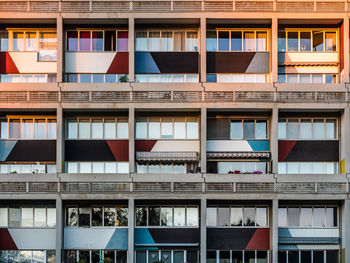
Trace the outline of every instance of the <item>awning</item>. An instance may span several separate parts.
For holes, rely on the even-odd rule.
[[[279,238],[278,241],[279,244],[339,244],[340,240],[340,238],[336,237],[287,237],[283,238]]]
[[[223,158],[269,158],[270,156],[270,152],[208,152],[207,154],[207,158],[212,158],[216,159]]]
[[[198,161],[199,157],[198,152],[136,152],[136,160],[139,161]]]
[[[283,62],[279,63],[279,66],[337,66],[338,64],[338,62]]]

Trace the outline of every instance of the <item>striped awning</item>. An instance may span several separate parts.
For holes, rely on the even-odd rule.
[[[208,152],[207,154],[207,158],[212,158],[216,159],[221,158],[268,158],[270,157],[270,153],[268,152]]]
[[[199,156],[198,152],[136,152],[136,160],[139,161],[197,161],[199,160]]]

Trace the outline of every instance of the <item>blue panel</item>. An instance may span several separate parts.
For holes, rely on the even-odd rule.
[[[253,151],[263,151],[265,152],[270,150],[270,147],[269,140],[248,140],[248,142],[251,147]]]
[[[127,250],[128,248],[128,230],[127,228],[123,228],[119,229],[117,228],[114,232],[106,247],[106,249],[116,249]]]
[[[279,228],[278,231],[278,237],[292,237],[292,236],[288,228]]]
[[[17,141],[13,140],[15,141],[4,140],[0,140],[0,161],[5,161],[17,142]]]
[[[155,242],[152,236],[147,228],[136,228],[135,231],[135,246],[145,244],[152,245],[150,244],[155,244]]]
[[[161,72],[160,71],[154,60],[150,53],[151,52],[135,52],[135,74],[149,74],[151,73],[158,74]]]

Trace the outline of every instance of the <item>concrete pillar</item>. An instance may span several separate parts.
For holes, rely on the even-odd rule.
[[[272,19],[272,23],[271,38],[271,75],[272,83],[278,82],[278,20],[276,16],[275,15]]]
[[[346,173],[350,173],[350,147],[348,147],[348,143],[350,139],[350,112],[349,107],[346,107],[341,117],[340,134],[338,130],[338,136],[340,136],[340,146],[341,158],[340,156],[341,163],[339,173],[345,174]]]
[[[341,208],[341,218],[340,222],[341,232],[341,262],[344,263],[350,262],[350,226],[348,222],[349,222],[350,212],[350,200],[346,199],[345,199],[343,204]]]
[[[63,219],[63,215],[62,208],[63,210],[62,204],[62,200],[59,196],[56,200],[56,253],[56,263],[60,263],[63,262],[62,256],[63,238],[63,232],[64,228]]]
[[[129,173],[134,173],[135,171],[135,109],[132,107],[130,107],[129,110]]]
[[[64,45],[64,41],[63,24],[63,20],[61,16],[60,15],[57,19],[56,25],[57,27],[57,77],[57,81],[58,83],[63,82],[63,68]]]
[[[129,263],[133,263],[134,261],[134,233],[135,221],[134,223],[135,215],[135,209],[134,200],[133,198],[129,198],[128,203],[128,247],[127,258],[128,256],[127,262]]]
[[[207,108],[201,108],[201,118],[200,116],[201,124],[200,128],[201,127],[200,131],[201,137],[200,154],[201,154],[200,158],[201,162],[201,171],[202,173],[206,173],[207,171],[206,166],[207,168],[206,153],[206,143],[207,125]]]
[[[135,74],[134,75],[135,70],[134,63],[135,65],[134,54],[135,54],[134,51],[135,36],[134,23],[134,18],[129,18],[128,25],[128,34],[129,42],[128,40],[129,59],[129,82],[134,82]]]
[[[201,200],[200,223],[200,262],[202,263],[206,263],[206,258],[207,242],[207,238],[206,219],[206,214],[207,200],[206,198],[202,198]]]
[[[57,128],[56,149],[56,172],[58,173],[62,173],[63,171],[63,148],[64,140],[63,135],[64,137],[63,128],[64,128],[63,111],[61,106],[60,106],[56,108]]]
[[[270,129],[270,144],[271,158],[272,164],[271,171],[274,173],[278,173],[278,108],[273,108],[272,111]]]
[[[269,262],[276,263],[278,263],[278,201],[277,199],[273,199],[272,202],[272,208],[269,214],[270,214],[270,223],[269,221],[270,227],[270,245],[272,253],[271,252],[272,258],[273,259]]]
[[[350,64],[349,57],[349,18],[350,17],[346,16],[343,21],[343,44],[344,42],[342,49],[343,47],[343,53],[344,51],[343,58],[344,66],[342,74],[343,76],[343,82],[348,83],[349,81],[349,62]],[[337,48],[341,48],[340,46]],[[341,54],[341,52],[338,53]]]
[[[201,18],[200,21],[200,71],[201,77],[200,81],[202,82],[206,82],[206,18]]]

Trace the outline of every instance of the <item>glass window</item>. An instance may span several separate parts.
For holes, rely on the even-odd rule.
[[[314,119],[313,122],[313,138],[316,139],[321,139],[325,138],[325,126],[324,119]]]
[[[258,139],[266,139],[267,137],[267,122],[264,120],[257,120],[256,123],[256,129],[255,138]]]
[[[79,139],[90,139],[90,119],[80,119],[79,122]]]
[[[78,128],[77,121],[75,119],[72,119],[68,120],[68,138],[71,139],[76,139],[77,137],[77,126]]]
[[[258,226],[262,227],[267,226],[267,208],[265,207],[257,207],[256,210],[256,226]]]
[[[311,174],[312,172],[312,163],[304,162],[306,163],[300,163],[299,165],[301,175],[302,174]]]
[[[229,226],[230,224],[230,208],[226,207],[228,208],[224,207],[226,208],[218,208],[218,214],[217,225],[220,226]]]
[[[120,263],[127,263],[127,251],[116,251],[116,259],[117,261],[115,262]]]
[[[336,51],[336,32],[326,32],[325,35],[325,51]]]
[[[162,118],[161,121],[161,137],[164,138],[172,138],[173,136],[173,125],[172,118]]]
[[[78,226],[78,209],[76,208],[68,208],[67,211],[68,214],[67,223],[68,226]]]
[[[209,207],[208,209],[207,207],[207,226],[216,226],[217,224],[217,208],[213,207]]]
[[[89,162],[81,162],[79,165],[80,171],[78,172],[83,173],[91,173],[91,163]]]
[[[278,262],[281,263],[287,263],[287,251],[283,251],[279,250],[278,253]]]
[[[92,163],[92,173],[104,173],[104,163],[100,162],[96,162]]]
[[[323,32],[321,31],[313,31],[313,51],[324,51],[324,45],[323,36]]]
[[[89,250],[79,250],[79,262],[89,263],[90,261],[90,254]]]
[[[37,227],[46,227],[46,208],[34,208],[34,226]]]
[[[19,228],[20,227],[21,219],[21,212],[20,208],[16,208],[18,207],[14,208],[9,208],[8,212],[9,214],[9,227],[15,228]]]
[[[8,253],[8,262],[12,262],[16,263],[20,262],[20,251],[18,250],[9,250]]]
[[[330,262],[339,262],[339,254],[338,250],[327,250],[326,253],[326,261],[327,263]]]
[[[68,173],[78,173],[78,165],[77,163],[69,162],[67,165],[67,169]]]
[[[287,83],[298,83],[298,75],[296,74],[289,74],[285,77],[287,77]]]
[[[23,227],[33,227],[33,208],[22,208],[21,211],[21,216],[22,220],[21,225]]]
[[[24,49],[24,33],[22,32],[13,32],[13,51],[23,51]]]
[[[245,207],[243,208],[244,222],[244,226],[255,226],[255,208],[253,207]]]
[[[303,227],[311,227],[312,225],[312,208],[304,208],[302,207],[300,211],[300,225]]]
[[[187,207],[186,216],[187,226],[192,227],[198,227],[199,223],[199,213],[198,208],[194,207]]]
[[[143,263],[147,262],[147,260],[146,251],[136,251],[136,263]]]
[[[107,139],[115,139],[116,137],[116,126],[115,119],[104,119],[104,138]]]
[[[323,174],[325,173],[324,168],[324,163],[312,163],[312,170],[313,174]]]
[[[31,263],[32,261],[32,251],[20,251],[20,262],[23,263],[21,262],[26,263]]]
[[[299,82],[302,83],[308,83],[312,82],[310,80],[310,75],[306,74],[302,74],[300,75],[299,76]]]
[[[242,32],[240,31],[231,31],[231,51],[242,51]]]
[[[244,41],[243,43],[244,47],[244,51],[254,51],[254,32],[246,32],[242,33],[244,34]],[[261,39],[259,39],[260,44],[262,45],[264,44],[260,43],[264,41]]]
[[[116,208],[110,207],[105,207],[104,210],[104,226],[115,226],[116,224]]]
[[[229,32],[227,31],[219,31],[218,34],[219,51],[229,51]]]
[[[188,117],[187,120],[187,139],[198,139],[199,134],[198,119],[195,117]]]
[[[102,226],[102,207],[93,207],[92,210],[92,226]]]
[[[146,51],[147,49],[147,32],[136,32],[136,42],[135,44],[136,46],[135,50],[138,51]]]
[[[278,124],[278,139],[286,139],[287,128],[286,121],[285,119],[279,119]]]
[[[286,49],[286,32],[284,31],[278,31],[278,51],[285,51]]]
[[[299,251],[288,251],[288,262],[291,263],[299,263]]]
[[[301,119],[300,126],[300,134],[299,138],[302,139],[308,139],[312,138],[312,126],[311,119]]]
[[[101,31],[93,31],[92,34],[92,51],[103,51],[103,32]]]
[[[312,259],[311,255],[311,251],[304,251],[302,250],[300,251],[301,255],[301,263],[309,263],[313,262],[310,260]]]
[[[279,227],[283,227],[287,226],[287,208],[278,208],[278,225]]]
[[[326,119],[326,139],[335,139],[337,138],[336,131],[336,120],[334,119]]]
[[[232,258],[232,263],[239,263],[243,262],[243,255],[242,251],[233,251],[231,252]]]
[[[92,122],[91,133],[92,131],[92,138],[95,139],[102,139],[103,137],[103,124],[102,119],[93,119]]]
[[[185,258],[184,257],[184,251],[174,251],[173,254],[173,263],[180,263],[184,262]]]
[[[128,137],[128,120],[126,119],[118,119],[117,124],[117,138],[120,139],[127,139]]]
[[[175,31],[174,34],[174,51],[184,51],[185,49],[185,36],[184,32],[180,31],[179,33],[179,31]]]
[[[159,251],[150,251],[149,249],[148,254],[148,262],[150,263],[154,263],[159,262]]]
[[[91,74],[80,74],[80,83],[91,83]]]
[[[326,212],[324,207],[320,207],[320,208],[315,207],[313,213],[313,226],[316,227],[325,227],[325,212]]]
[[[198,51],[198,32],[192,31],[191,32],[187,32],[186,43],[186,51]]]
[[[116,83],[117,81],[117,75],[111,74],[106,74],[105,77],[105,83]]]
[[[313,250],[313,263],[324,263],[324,251],[321,251]],[[328,261],[326,262],[328,263]]]
[[[287,211],[287,214],[288,226],[300,226],[300,210],[299,208],[295,208],[289,207]]]
[[[290,51],[298,51],[298,32],[289,32],[287,33],[288,41],[288,45],[287,50]]]
[[[56,208],[47,208],[47,227],[55,227],[56,225]]]
[[[266,51],[267,49],[267,32],[256,32],[256,51]]]
[[[117,218],[116,225],[119,226],[128,226],[128,208],[122,207],[117,207]]]
[[[172,226],[173,224],[173,212],[171,207],[161,207],[161,226]]]
[[[88,208],[80,207],[79,210],[79,224],[78,222],[79,227],[89,227],[90,225],[90,208]]]
[[[8,37],[8,32],[6,31],[0,31],[0,51],[8,51],[9,44]]]
[[[95,83],[103,83],[104,81],[104,75],[102,74],[93,74],[92,77],[93,77],[92,82]]]
[[[151,206],[149,207],[148,208],[149,214],[148,221],[148,225],[151,226],[159,226],[160,224],[160,207]]]
[[[37,46],[37,36],[36,32],[26,32],[25,50],[28,51],[33,51],[38,49]]]
[[[255,125],[254,120],[245,120],[243,123],[243,139],[254,139],[255,137]]]
[[[35,138],[37,139],[46,138],[46,123],[45,119],[38,119],[36,120],[35,121],[34,127],[35,131]]]
[[[255,251],[251,251],[247,250],[248,251],[244,251],[244,263],[250,263],[255,262]]]
[[[67,34],[67,50],[70,51],[78,51],[78,32],[76,31],[68,31]]]
[[[267,263],[268,261],[268,252],[266,251],[257,251],[256,254],[257,252],[256,256],[257,256],[256,262],[259,263]]]
[[[230,129],[230,138],[233,139],[242,139],[243,135],[243,125],[241,120],[231,120]]]
[[[242,226],[243,218],[243,211],[242,207],[232,207],[231,210],[231,226]]]
[[[182,139],[186,138],[186,129],[185,118],[183,117],[176,117],[174,120],[174,138],[177,139]]]
[[[128,51],[128,32],[126,31],[120,31],[118,32],[117,45],[118,51]]]
[[[173,38],[171,30],[170,32],[163,31],[162,33],[161,31],[161,51],[173,51]]]
[[[136,210],[136,226],[147,226],[147,208],[145,207],[137,207]]]
[[[148,47],[148,51],[160,51],[160,32],[149,32]]]
[[[90,51],[90,46],[91,32],[89,31],[80,31],[79,34],[79,51]]]
[[[328,207],[326,209],[326,227],[336,227],[337,225],[337,210],[336,208]]]
[[[323,75],[312,75],[312,83],[323,83]]]
[[[299,135],[299,120],[297,119],[288,119],[287,132],[287,139],[298,139]]]
[[[149,132],[148,137],[153,139],[157,139],[160,138],[160,118],[154,117],[150,118],[149,119]]]
[[[217,51],[217,32],[215,31],[207,31],[206,36],[206,50],[209,51]]]
[[[184,226],[186,225],[185,208],[183,207],[175,207],[174,210],[174,226]]]
[[[300,32],[300,51],[311,51],[311,32]]]
[[[228,263],[230,260],[230,251],[219,251],[219,262],[222,263]]]
[[[8,209],[5,207],[1,208],[0,206],[0,227],[7,227],[8,225]]]

